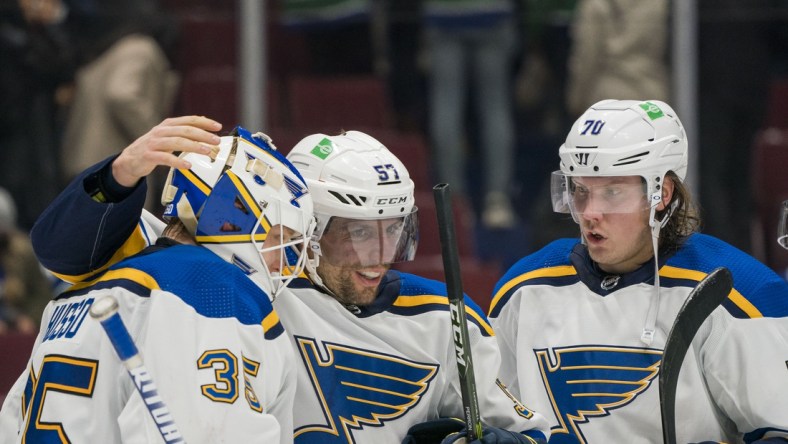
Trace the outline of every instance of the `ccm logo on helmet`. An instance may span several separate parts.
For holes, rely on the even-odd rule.
[[[402,205],[408,201],[408,195],[401,195],[397,196],[381,197],[377,198],[375,202],[375,206],[381,207],[382,206],[391,206]]]

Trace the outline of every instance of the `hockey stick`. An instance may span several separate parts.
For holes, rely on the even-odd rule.
[[[453,220],[450,189],[448,184],[438,184],[433,188],[436,207],[443,263],[452,324],[455,352],[459,374],[468,441],[476,440],[482,436],[482,426],[478,403],[473,366],[462,286],[459,259]]]
[[[678,313],[667,339],[660,366],[659,389],[663,436],[664,444],[676,444],[675,400],[678,378],[685,355],[696,333],[705,320],[728,296],[732,288],[732,277],[730,272],[727,268],[721,267],[714,270],[698,283],[689,295]]]
[[[118,304],[115,298],[111,296],[105,296],[95,301],[90,308],[90,316],[99,321],[110,340],[117,354],[126,368],[137,390],[141,396],[159,431],[165,442],[170,443],[181,443],[185,442],[169,410],[158,393],[157,387],[149,373],[135,344],[118,312]]]

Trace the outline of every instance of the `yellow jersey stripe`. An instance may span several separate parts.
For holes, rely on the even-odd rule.
[[[98,278],[90,281],[78,283],[69,289],[69,291],[73,291],[83,289],[91,286],[99,282],[104,282],[112,280],[121,279],[130,280],[151,290],[158,290],[160,287],[155,279],[145,272],[132,268],[122,268],[120,269],[108,271]]]
[[[686,279],[698,281],[702,280],[707,274],[696,270],[692,270],[674,267],[665,265],[661,268],[659,274],[664,277],[682,279]],[[748,300],[739,292],[734,287],[728,297],[736,306],[751,318],[758,318],[763,317],[763,314]]]
[[[490,313],[501,298],[513,287],[525,281],[536,278],[547,277],[554,277],[567,276],[575,274],[577,273],[573,265],[564,265],[562,266],[558,266],[534,270],[523,274],[511,280],[501,287],[492,299],[490,306]]]
[[[80,275],[71,275],[56,273],[52,274],[60,279],[70,283],[78,283],[91,276],[106,269],[110,266],[121,261],[123,259],[138,253],[148,246],[148,244],[140,226],[138,225],[129,237],[124,243],[112,256],[107,263],[103,264],[100,268]]]
[[[421,296],[400,296],[394,301],[393,305],[399,307],[415,307],[423,305],[434,304],[444,305],[448,306],[449,304],[448,298],[444,296],[430,295],[425,295]],[[470,315],[486,332],[490,336],[494,336],[494,331],[487,321],[478,313],[473,308],[466,306],[466,314]]]
[[[276,326],[280,322],[276,311],[272,311],[262,320],[262,325],[264,333],[268,332],[272,328]]]

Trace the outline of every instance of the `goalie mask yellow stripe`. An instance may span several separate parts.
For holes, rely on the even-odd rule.
[[[250,236],[249,234],[238,234],[236,235],[202,236],[196,236],[195,238],[199,243],[204,244],[235,243],[244,243],[249,242]],[[266,233],[259,233],[254,236],[254,241],[263,242],[266,238]]]
[[[228,171],[227,174],[229,178],[234,184],[239,191],[243,200],[247,202],[253,213],[255,217],[259,219],[261,214],[261,210],[257,203],[251,195],[249,191],[243,183],[238,176],[231,171]],[[266,226],[266,232],[271,226]]]
[[[209,186],[192,172],[191,170],[185,169],[180,169],[179,172],[184,175],[184,177],[192,183],[202,192],[207,196],[211,191],[211,187]]]

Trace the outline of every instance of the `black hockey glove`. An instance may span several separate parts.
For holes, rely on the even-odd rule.
[[[456,418],[442,418],[440,419],[428,421],[414,425],[409,428],[407,435],[402,442],[402,444],[440,444],[448,435],[462,431],[465,427],[465,423],[460,419]]]
[[[440,444],[546,444],[546,440],[542,438],[534,438],[518,433],[493,427],[484,427],[481,437],[473,441],[467,441],[466,430],[447,436]]]

